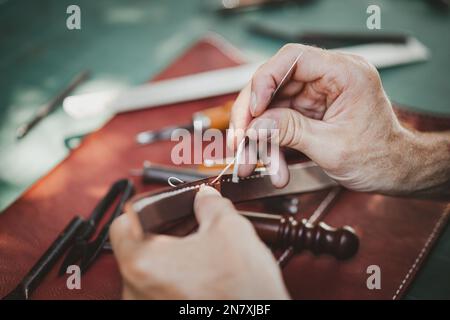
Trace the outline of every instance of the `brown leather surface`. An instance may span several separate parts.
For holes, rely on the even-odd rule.
[[[312,257],[308,254],[295,256],[285,268],[284,272],[286,283],[296,283],[289,287],[291,293],[295,298],[320,299],[397,299],[402,296],[416,273],[437,236],[447,221],[449,213],[444,214],[445,204],[440,204],[424,201],[394,198],[376,195],[357,193],[345,191],[338,199],[323,221],[332,226],[350,225],[354,228],[360,239],[360,249],[353,259],[343,262],[337,261],[329,257]],[[368,265],[376,265],[380,267],[381,273],[381,290],[367,290],[366,281],[369,276],[366,272]]]
[[[28,190],[22,196],[0,215],[0,297],[10,292],[75,214],[87,216],[115,179],[127,177],[130,169],[140,167],[145,159],[158,163],[170,164],[171,142],[160,142],[144,147],[137,146],[133,138],[138,131],[160,128],[164,126],[189,122],[192,112],[223,103],[235,96],[228,95],[214,98],[168,106],[159,109],[143,110],[116,116],[102,128],[89,136],[61,163]],[[356,229],[361,241],[361,247],[356,257],[348,262],[339,262],[327,257],[314,257],[306,254],[296,255],[284,269],[285,282],[294,298],[367,298],[371,299],[400,297],[407,287],[445,222],[447,216],[443,214],[445,203],[394,198],[344,191],[324,220],[332,226],[351,225]],[[111,254],[103,254],[87,273],[82,277],[81,290],[68,290],[65,285],[66,277],[56,277],[57,265],[31,297],[35,299],[109,299],[120,298],[121,280],[114,258]],[[216,41],[204,40],[196,44],[156,78],[161,79],[235,65],[240,62],[226,50],[219,50]],[[380,265],[382,272],[382,290],[369,291],[366,287],[366,267],[372,264]],[[310,215],[326,192],[300,195],[301,211],[298,216],[303,217]],[[265,211],[261,201],[239,205],[242,208]],[[192,219],[185,223],[177,234],[184,234],[196,227]],[[161,186],[144,186],[135,178],[137,192],[153,190]],[[422,117],[413,115],[411,122],[419,129]]]

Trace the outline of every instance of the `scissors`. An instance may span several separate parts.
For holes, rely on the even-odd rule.
[[[66,273],[67,268],[71,265],[79,265],[81,273],[85,272],[94,261],[104,247],[111,247],[107,243],[109,228],[114,219],[122,213],[125,202],[134,194],[134,187],[131,181],[127,179],[122,179],[114,183],[108,192],[100,202],[96,206],[88,219],[84,221],[77,236],[74,241],[73,245],[69,250],[59,270],[60,276]],[[116,202],[114,201],[121,195],[115,208],[108,220],[95,238],[90,240],[96,231],[100,222],[108,210]]]

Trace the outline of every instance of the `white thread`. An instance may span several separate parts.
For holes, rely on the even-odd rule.
[[[138,200],[133,204],[133,210],[136,212],[140,211],[147,206],[152,204],[165,198],[195,189],[199,189],[205,183],[201,183],[201,184],[185,187],[180,187],[182,188],[156,194],[150,197],[146,197]]]
[[[219,174],[211,183],[212,184],[216,183],[233,164],[235,160],[234,158],[233,161],[230,162]]]
[[[234,160],[234,166],[232,176],[232,182],[234,183],[238,183],[239,179],[238,174],[238,169],[240,161],[241,155],[244,149],[246,139],[244,138],[240,143],[237,150],[236,156]]]
[[[236,161],[240,159],[240,154],[242,153],[243,149],[243,147],[245,144],[246,139],[244,138],[240,143],[237,150],[236,155],[232,160],[219,174],[210,184],[215,184],[225,173],[233,164],[235,165],[233,171],[232,178],[232,182],[238,182],[239,178],[237,176],[237,169],[238,165]]]
[[[171,181],[174,180],[178,182],[179,183],[184,183],[184,181],[174,176],[172,176],[167,179],[168,184],[172,187],[175,187],[178,186]]]

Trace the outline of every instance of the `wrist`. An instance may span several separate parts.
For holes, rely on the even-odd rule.
[[[425,133],[411,130],[401,127],[396,135],[397,137],[396,142],[392,147],[392,153],[394,158],[401,159],[398,169],[398,174],[393,175],[395,178],[393,194],[418,196],[427,197],[448,197],[450,184],[450,134],[442,133]]]

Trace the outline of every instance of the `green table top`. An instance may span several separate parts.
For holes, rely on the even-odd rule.
[[[210,2],[199,0],[186,1],[168,0],[151,1],[137,0],[125,2],[116,0],[80,1],[53,0],[32,1],[18,0],[14,1],[0,0],[0,210],[4,209],[35,181],[65,157],[67,153],[63,143],[65,137],[95,129],[106,120],[101,116],[81,121],[74,120],[59,109],[38,125],[21,142],[15,139],[15,129],[32,116],[39,105],[49,100],[75,74],[88,67],[93,75],[90,81],[79,87],[77,91],[86,91],[124,84],[140,84],[161,70],[192,43],[209,31],[222,35],[250,57],[269,57],[281,46],[281,42],[251,34],[246,28],[251,22],[268,23],[298,30],[366,30],[366,9],[369,4],[378,4],[381,8],[381,26],[384,31],[405,31],[415,36],[430,49],[432,56],[428,62],[388,69],[381,72],[383,82],[389,96],[397,102],[412,106],[418,110],[450,115],[450,84],[446,73],[449,69],[450,45],[449,39],[450,21],[449,15],[434,9],[421,0],[375,0],[371,1],[351,0],[319,0],[307,6],[291,4],[280,7],[242,13],[227,17],[220,16],[207,9]],[[450,298],[450,228],[447,229],[406,297],[410,299],[437,298]],[[66,7],[75,3],[81,7],[81,30],[70,31],[66,27]]]

